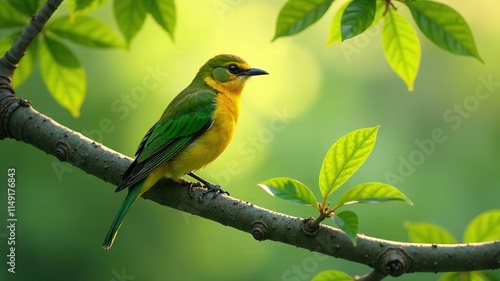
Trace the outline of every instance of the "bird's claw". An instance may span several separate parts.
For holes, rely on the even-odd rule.
[[[188,186],[188,190],[189,196],[193,199],[195,198],[194,193],[194,189],[199,187],[203,187],[202,186],[199,182],[193,183],[194,182],[189,182]]]
[[[188,191],[189,195],[193,200],[195,197],[194,192],[195,188],[205,187],[206,188],[198,197],[198,201],[201,201],[203,197],[210,193],[213,193],[212,199],[216,198],[220,193],[224,194],[229,195],[229,192],[226,191],[221,188],[220,185],[207,184],[203,186],[200,182],[189,182],[188,187]]]
[[[226,191],[221,188],[220,185],[216,185],[210,184],[209,185],[205,185],[206,190],[201,193],[198,197],[198,201],[201,201],[203,197],[210,193],[213,193],[212,199],[215,199],[218,195],[222,193],[223,194],[229,195],[229,192]]]

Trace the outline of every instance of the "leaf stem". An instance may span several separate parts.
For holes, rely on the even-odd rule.
[[[388,12],[390,7],[391,7],[395,10],[397,10],[397,9],[393,3],[392,4],[392,0],[385,0],[386,3],[384,13],[383,11],[383,16],[385,16],[387,12]]]
[[[316,229],[319,228],[320,223],[328,217],[322,212],[320,212],[320,216],[313,220],[308,221],[307,226],[312,229]]]

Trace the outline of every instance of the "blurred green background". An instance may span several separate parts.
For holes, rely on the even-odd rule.
[[[47,92],[37,70],[16,92],[18,96],[29,99],[36,109],[68,127],[86,135],[121,153],[132,156],[143,135],[159,117],[170,100],[191,81],[197,70],[207,60],[218,53],[232,53],[241,56],[253,66],[267,70],[271,75],[250,79],[242,99],[242,113],[234,139],[222,156],[198,174],[211,181],[219,183],[235,197],[278,212],[305,217],[317,215],[313,209],[288,204],[268,195],[255,184],[272,177],[287,176],[300,180],[317,191],[318,172],[326,151],[336,139],[355,129],[381,125],[376,146],[366,163],[345,185],[337,196],[348,188],[362,182],[379,181],[392,183],[414,201],[414,208],[402,203],[392,203],[348,207],[360,215],[360,233],[390,240],[409,241],[403,225],[407,221],[436,223],[448,229],[460,240],[469,221],[481,212],[499,207],[500,197],[497,162],[500,155],[500,36],[499,2],[495,1],[467,2],[444,1],[461,13],[470,25],[485,65],[472,58],[455,56],[435,46],[419,33],[422,46],[422,60],[414,91],[410,93],[384,60],[379,29],[330,48],[325,46],[331,18],[339,3],[335,3],[321,20],[303,33],[271,42],[278,13],[285,1],[188,0],[176,1],[178,18],[174,44],[150,17],[128,51],[86,49],[75,45],[71,46],[86,69],[88,81],[88,92],[79,118],[75,119],[55,102]],[[23,143],[8,139],[0,143],[0,181],[6,185],[7,168],[15,168],[17,181],[16,208],[18,219],[16,233],[16,275],[6,272],[6,226],[0,227],[0,280],[309,280],[318,272],[329,269],[342,270],[352,275],[369,273],[368,267],[320,255],[275,242],[257,242],[248,234],[141,199],[131,210],[111,251],[101,249],[101,242],[125,194],[114,194],[114,186],[74,168],[59,163],[57,159]],[[426,154],[417,144],[431,139],[435,129],[441,129],[447,137]],[[439,275],[418,273],[404,276],[398,280],[435,280]],[[93,14],[113,24],[109,3]],[[152,72],[159,73],[151,90],[142,93],[143,82]],[[2,224],[6,224],[6,191],[0,193]],[[112,129],[103,131],[98,124],[107,119],[112,121]],[[479,86],[484,99],[474,97]],[[66,166],[63,174],[54,171]],[[64,5],[58,13],[67,13]]]

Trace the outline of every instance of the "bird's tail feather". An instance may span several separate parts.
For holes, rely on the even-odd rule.
[[[113,222],[107,233],[103,242],[103,248],[107,250],[110,249],[114,241],[118,231],[128,210],[135,201],[139,193],[144,182],[144,180],[138,183],[132,188],[130,190],[122,204],[116,216],[115,217]]]

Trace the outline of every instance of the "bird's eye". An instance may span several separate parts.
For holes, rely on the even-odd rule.
[[[227,66],[228,71],[233,74],[236,74],[240,72],[240,68],[235,64],[231,64]]]

